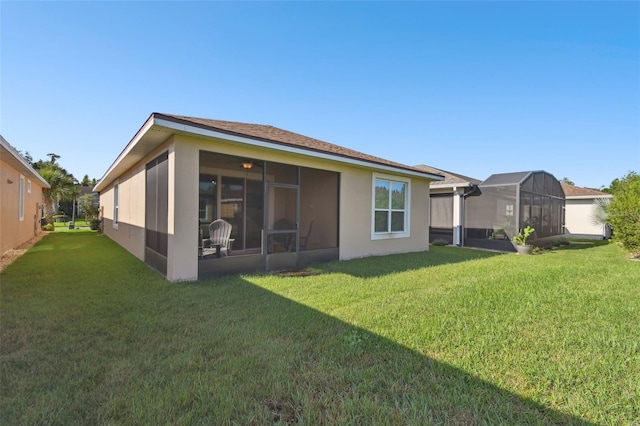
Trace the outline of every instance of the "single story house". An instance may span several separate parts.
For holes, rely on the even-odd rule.
[[[33,168],[4,138],[0,135],[0,255],[23,244],[41,232],[40,220],[42,214],[43,190],[51,187]]]
[[[444,178],[440,175],[359,152],[271,126],[153,113],[108,169],[94,190],[100,194],[104,233],[171,280],[191,280],[228,273],[279,270],[298,267],[315,262],[427,250],[429,246],[429,183]],[[230,235],[222,235],[230,228]]]
[[[612,199],[612,195],[594,189],[584,188],[562,183],[562,188],[565,194],[566,201],[565,208],[565,227],[564,234],[568,238],[607,239],[611,237],[611,230],[609,226],[603,223],[599,223],[596,219],[597,210],[600,209],[598,202],[608,202]]]
[[[465,200],[470,196],[477,195],[477,187],[481,182],[480,180],[452,172],[439,169],[426,165],[418,165],[417,168],[426,172],[443,176],[445,180],[432,181],[430,185],[430,222],[429,237],[431,242],[438,239],[446,241],[450,244],[461,246],[463,242],[463,229]]]

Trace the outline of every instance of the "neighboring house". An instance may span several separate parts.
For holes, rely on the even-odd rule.
[[[444,180],[430,182],[430,222],[429,237],[431,242],[438,239],[444,240],[451,244],[462,245],[462,233],[464,218],[464,209],[465,201],[468,197],[476,194],[477,186],[482,181],[470,177],[420,164],[417,168],[426,172],[444,176]]]
[[[0,255],[23,244],[41,232],[40,222],[42,211],[43,189],[51,187],[14,148],[0,135]]]
[[[444,179],[440,175],[375,157],[270,126],[153,113],[109,168],[94,190],[100,193],[104,233],[171,280],[191,280],[228,273],[276,270],[300,267],[314,262],[429,250],[429,182]],[[214,251],[206,250],[208,225],[219,218],[232,225],[230,244]]]
[[[594,214],[599,207],[596,200],[601,199],[609,201],[613,195],[591,189],[579,187],[562,183],[562,187],[564,191],[566,199],[565,214],[565,237],[572,238],[607,239],[611,237],[611,230],[609,226],[596,221]]]

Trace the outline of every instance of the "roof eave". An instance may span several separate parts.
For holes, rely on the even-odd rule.
[[[416,170],[377,163],[372,161],[368,161],[354,158],[347,156],[306,148],[297,147],[283,142],[274,141],[219,129],[215,129],[204,125],[197,125],[178,119],[155,113],[157,124],[166,128],[173,129],[182,134],[192,134],[228,140],[244,144],[302,155],[372,168],[379,170],[439,181],[444,180],[444,176]]]
[[[443,181],[444,177],[440,175],[381,164],[331,153],[296,147],[286,144],[215,129],[209,127],[190,124],[180,120],[173,119],[158,113],[153,113],[147,120],[104,174],[100,181],[94,188],[95,193],[103,190],[111,183],[116,180],[117,176],[113,176],[118,167],[151,129],[156,127],[170,130],[174,134],[187,134],[222,139],[242,144],[318,158],[369,168],[384,172],[438,181]]]
[[[468,187],[474,184],[471,182],[465,182],[447,183],[435,181],[435,182],[430,183],[432,187],[440,189],[441,188],[445,189],[450,188]]]
[[[1,148],[11,155],[20,165],[26,169],[28,175],[41,183],[44,188],[50,188],[50,184],[23,158],[0,134],[0,144]]]
[[[592,195],[565,195],[565,199],[569,199],[569,200],[573,199],[577,200],[584,199],[599,199],[597,198],[609,199],[613,198],[613,195],[609,194],[595,195],[596,194]]]
[[[145,122],[127,145],[107,170],[93,189],[94,192],[100,192],[104,189],[118,177],[116,176],[110,176],[122,162],[137,144],[151,128],[154,124],[155,119],[154,114],[151,114],[149,118]]]

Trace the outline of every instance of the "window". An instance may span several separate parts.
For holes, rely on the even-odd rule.
[[[409,182],[392,179],[380,176],[374,176],[373,195],[373,229],[372,238],[375,239],[401,237],[409,237],[409,223],[408,216],[409,208],[408,204],[409,196]]]
[[[31,193],[31,183],[30,179],[27,179],[27,192],[30,193]]]
[[[113,222],[113,227],[117,229],[119,220],[118,218],[119,210],[119,184],[115,184],[114,187],[114,201]]]
[[[505,215],[508,216],[513,216],[514,214],[514,205],[512,204],[506,204],[506,208]]]
[[[19,221],[23,221],[24,219],[24,214],[25,192],[25,180],[24,176],[20,175],[19,180]]]

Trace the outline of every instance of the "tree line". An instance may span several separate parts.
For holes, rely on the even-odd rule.
[[[79,208],[87,221],[98,220],[99,208],[92,193],[82,194],[80,187],[88,187],[93,188],[98,182],[95,178],[91,179],[85,174],[80,182],[57,161],[62,157],[54,153],[47,154],[48,160],[40,160],[34,161],[28,152],[24,154],[18,151],[29,164],[49,183],[50,187],[43,190],[43,197],[44,217],[47,224],[53,223],[55,215],[59,213],[68,214],[73,208],[73,203],[77,201]]]

